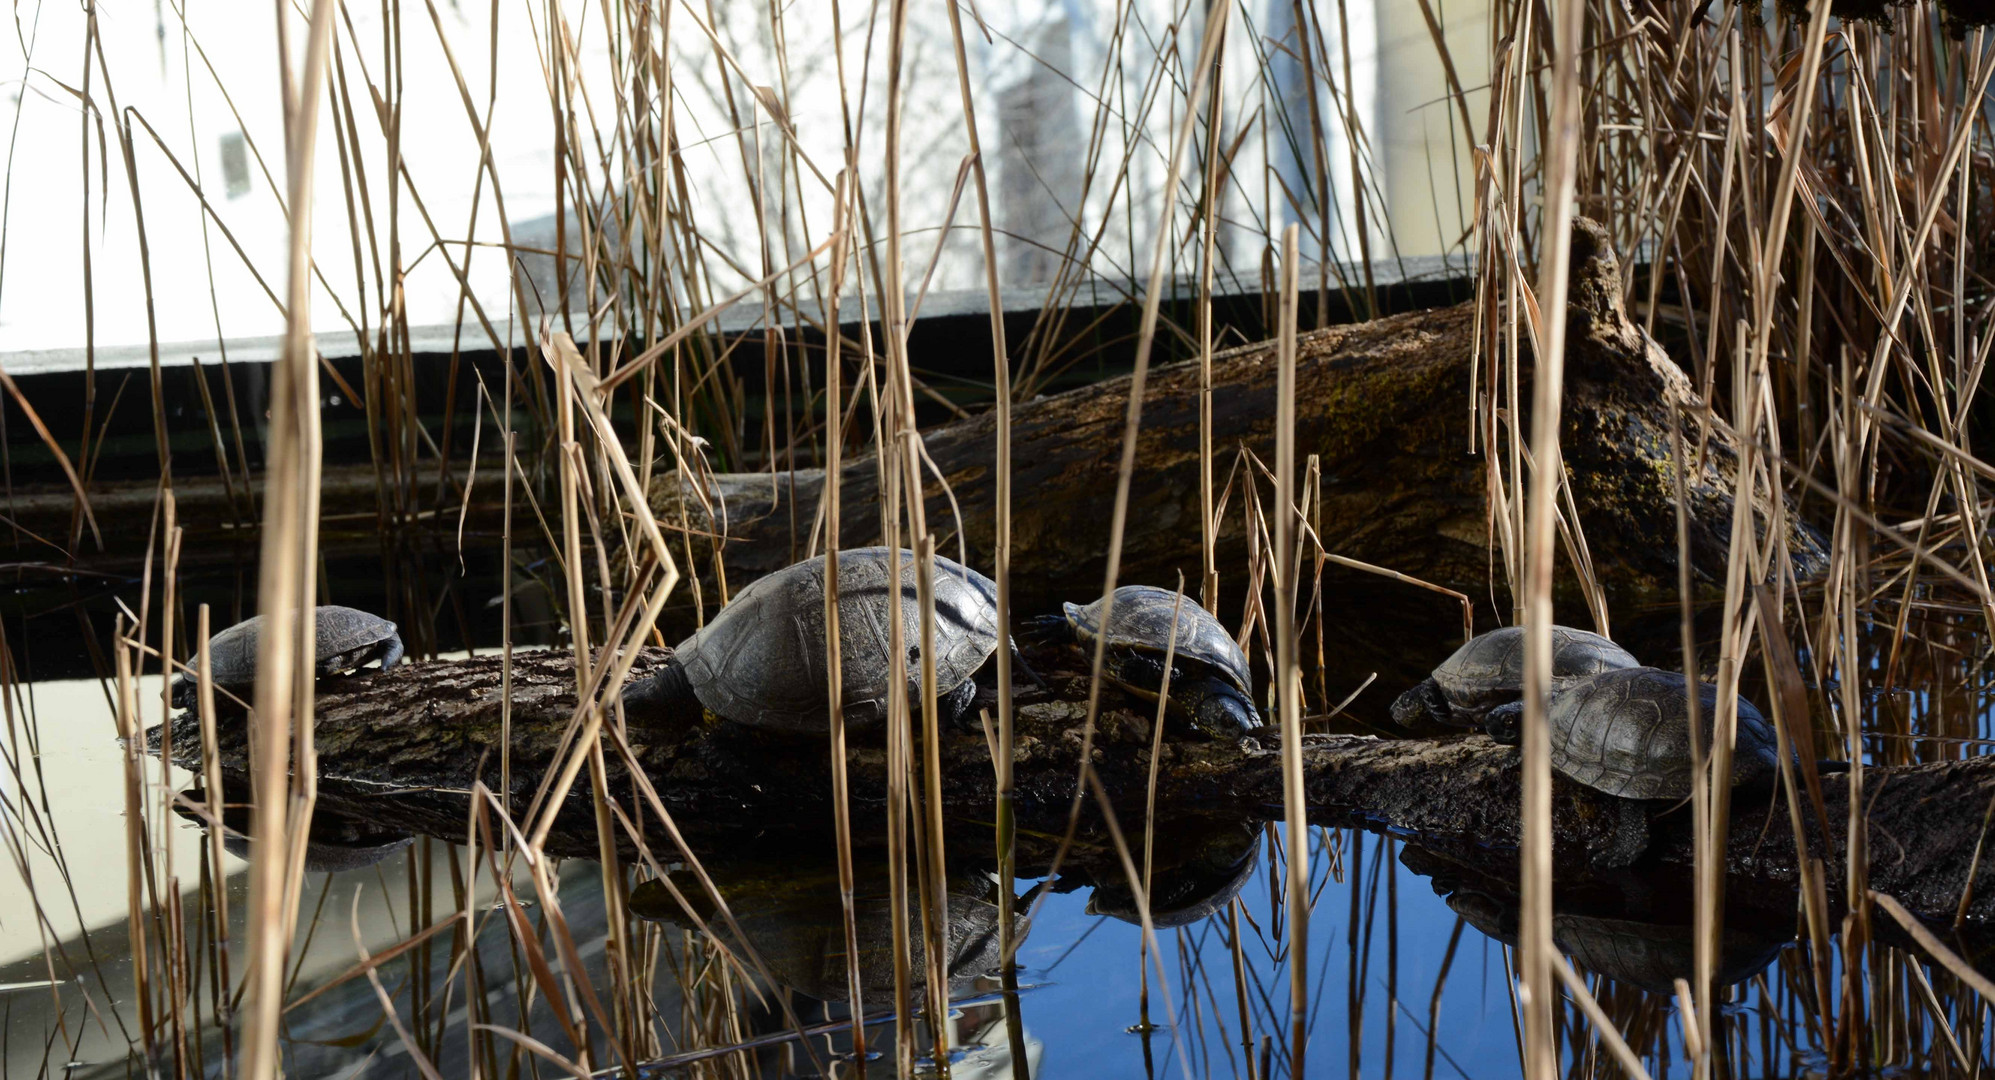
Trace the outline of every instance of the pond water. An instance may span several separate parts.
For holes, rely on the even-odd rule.
[[[630,920],[613,927],[596,863],[571,859],[552,868],[543,895],[521,861],[503,872],[520,918],[554,973],[552,984],[506,925],[490,852],[350,828],[325,814],[318,857],[307,867],[281,1047],[290,1076],[367,1076],[572,1075],[556,1060],[578,1056],[562,1020],[584,1019],[592,1054],[585,1071],[622,1071],[596,1007],[615,1014],[646,1076],[854,1075],[841,908],[830,836],[745,838],[698,853],[734,920],[730,927],[683,859],[660,866],[686,901],[625,866]],[[998,885],[986,822],[949,825],[950,1075],[962,1077],[1289,1077],[1290,900],[1284,896],[1283,829],[1273,822],[1178,815],[1156,823],[1151,869],[1159,956],[1148,956],[1119,855],[1091,817],[1049,880],[1059,837],[1022,836],[1016,877]],[[15,716],[6,738],[6,841],[18,872],[0,876],[0,1010],[6,1017],[5,1075],[141,1076],[147,1018],[160,1046],[184,1030],[183,1056],[156,1058],[157,1075],[235,1075],[238,1035],[217,1020],[242,977],[248,866],[237,843],[221,860],[229,945],[216,946],[214,893],[197,812],[162,812],[176,792],[202,801],[196,777],[128,754],[116,738],[107,688],[92,680],[54,680],[27,686],[35,722]],[[1310,829],[1306,1076],[1484,1078],[1522,1075],[1510,972],[1515,922],[1515,856],[1350,828]],[[1558,944],[1653,1076],[1690,1076],[1682,1008],[1670,980],[1691,975],[1687,874],[1651,872],[1563,890],[1554,929]],[[1717,1075],[1745,1077],[1829,1075],[1812,966],[1792,908],[1728,910]],[[1875,1066],[1893,1075],[1979,1075],[1990,1058],[1986,1004],[1914,954],[1870,945],[1867,1001],[1835,1012],[1867,1026]],[[863,820],[855,837],[855,906],[870,1077],[896,1075],[889,845]],[[1569,995],[1558,1009],[1562,1067],[1572,1077],[1622,1074]],[[996,975],[997,887],[1020,898],[1016,1001]],[[146,887],[130,891],[126,769],[145,775]],[[136,993],[129,917],[135,903],[148,930],[148,971],[181,971],[185,993]],[[476,920],[475,949],[464,948],[462,919],[357,978],[355,965],[468,908]],[[918,1023],[907,1032],[917,1072],[934,1076],[934,1031]],[[573,980],[588,982],[600,1005],[550,1006],[551,997],[575,1002]],[[538,1056],[489,1028],[529,1032],[552,1056]],[[636,975],[618,992],[611,955],[633,956]],[[156,676],[138,680],[149,719],[160,711]],[[1141,822],[1125,822],[1137,865],[1144,859]],[[156,953],[164,940],[186,949],[171,966]],[[184,1016],[154,1015],[170,999],[183,1003]],[[918,950],[909,993],[923,996]]]

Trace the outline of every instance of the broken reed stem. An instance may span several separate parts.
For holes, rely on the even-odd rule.
[[[1524,621],[1525,632],[1521,892],[1519,929],[1525,1075],[1531,1080],[1552,1080],[1557,1074],[1557,1047],[1553,1030],[1552,866],[1550,737],[1547,713],[1552,670],[1552,595],[1558,490],[1563,477],[1559,441],[1568,283],[1580,112],[1578,64],[1586,13],[1584,0],[1558,0],[1553,31],[1552,116],[1548,142],[1538,303],[1547,314],[1535,349],[1531,451],[1534,462],[1525,534]]]
[[[275,1077],[284,963],[289,944],[316,779],[311,737],[315,634],[312,618],[319,494],[317,355],[310,327],[312,182],[320,97],[324,87],[335,4],[330,0],[312,0],[301,80],[292,84],[288,50],[282,54],[290,240],[284,353],[273,369],[263,530],[258,583],[259,605],[269,631],[259,636],[255,709],[254,803],[242,1074],[251,1080]],[[280,49],[286,49],[289,6],[275,6]],[[291,783],[294,759],[298,790]]]
[[[1289,934],[1291,1065],[1292,1075],[1304,1076],[1308,1017],[1309,918],[1308,809],[1302,758],[1301,673],[1294,613],[1295,589],[1293,552],[1297,534],[1295,435],[1299,228],[1291,223],[1283,237],[1277,361],[1276,472],[1278,488],[1273,533],[1275,580],[1274,598],[1275,678],[1283,768]]]

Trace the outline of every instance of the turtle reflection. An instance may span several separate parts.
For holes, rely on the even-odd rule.
[[[845,1002],[849,997],[844,931],[835,866],[830,863],[799,865],[799,859],[772,859],[709,865],[708,869],[741,931],[776,983],[820,1001]],[[967,873],[948,882],[946,939],[949,993],[956,998],[981,990],[977,980],[996,976],[1001,964],[1000,917],[991,876]],[[892,904],[883,854],[855,853],[855,917],[861,992],[872,1002],[890,1002],[894,989]],[[719,917],[712,900],[693,873],[682,870],[669,874],[670,885],[654,880],[634,888],[629,904],[634,915],[690,929],[705,927],[737,948],[741,943]],[[910,928],[911,978],[916,988],[926,984],[927,966],[914,875],[909,874],[907,917]],[[1014,927],[1018,938],[1025,936],[1027,897],[1015,906]]]
[[[415,836],[370,822],[320,809],[313,814],[304,857],[304,869],[312,873],[337,873],[378,864],[413,844]],[[246,861],[251,857],[252,806],[235,798],[238,794],[226,785],[223,789],[223,847],[230,853]],[[192,807],[206,807],[209,798],[204,788],[191,788],[181,792],[173,808],[183,818],[206,827],[207,818]]]
[[[1624,985],[1659,994],[1672,994],[1675,980],[1695,978],[1695,936],[1689,910],[1677,911],[1658,901],[1660,893],[1640,878],[1622,875],[1587,888],[1568,888],[1557,897],[1552,922],[1553,943],[1579,967]],[[1408,844],[1400,860],[1411,871],[1431,878],[1435,892],[1472,927],[1509,946],[1517,944],[1519,909],[1514,863],[1508,876],[1486,871],[1423,846]],[[1754,918],[1728,913],[1713,979],[1719,987],[1748,980],[1769,965],[1792,938]]]
[[[1195,818],[1158,824],[1150,886],[1152,923],[1159,928],[1188,926],[1223,910],[1252,877],[1259,861],[1261,829],[1256,821]],[[1098,880],[1086,911],[1140,925],[1141,919],[1135,895],[1117,861],[1114,868]]]

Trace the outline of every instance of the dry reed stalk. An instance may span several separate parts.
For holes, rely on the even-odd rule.
[[[1161,685],[1152,725],[1152,735],[1146,791],[1140,895],[1147,899],[1152,894],[1156,815],[1156,797],[1173,666],[1176,658],[1177,634],[1184,596],[1182,574],[1174,601],[1163,663],[1164,679]],[[1149,1015],[1149,984],[1147,970],[1149,943],[1147,937],[1139,946],[1139,1026],[1147,1031],[1151,1026]]]
[[[881,423],[879,461],[885,472],[881,489],[885,504],[881,518],[888,558],[888,587],[898,595],[902,579],[902,484],[906,484],[908,538],[915,546],[917,561],[927,539],[918,455],[907,441],[919,436],[902,426],[914,423],[910,389],[903,390],[907,361],[901,182],[901,141],[904,85],[902,74],[908,9],[906,0],[893,0],[888,13],[887,88],[885,162],[886,264],[879,287],[886,352],[889,401],[876,414]],[[890,699],[888,722],[890,787],[888,800],[890,881],[897,1023],[896,1063],[899,1076],[913,1072],[915,1035],[910,1009],[912,981],[905,846],[910,802],[908,783],[914,768],[911,706],[906,694],[908,652],[903,618],[888,618]],[[926,901],[919,906],[927,958],[932,967],[938,952],[934,909]],[[920,649],[926,717],[933,720],[932,648]],[[938,1063],[946,1061],[944,1018],[931,1011],[929,1015]],[[922,847],[917,838],[917,897],[929,890]],[[932,601],[923,605],[922,633],[932,628]],[[917,568],[918,589],[928,588],[926,575]]]
[[[224,801],[217,743],[215,688],[212,677],[210,651],[210,612],[207,603],[199,606],[196,635],[196,707],[202,739],[202,777],[207,799],[206,810],[211,823],[223,821]],[[214,885],[209,894],[214,926],[214,976],[217,992],[216,1018],[224,1033],[224,1074],[233,1058],[232,1024],[226,1011],[220,1006],[229,983],[228,902],[223,830],[211,824],[207,832],[206,873]]]
[[[254,816],[247,973],[242,1074],[257,1080],[276,1075],[282,971],[302,877],[303,839],[310,820],[316,768],[311,739],[314,636],[309,612],[316,596],[312,571],[316,552],[319,466],[317,368],[309,321],[312,176],[320,96],[324,85],[334,5],[327,0],[313,0],[300,77],[294,85],[288,48],[287,8],[276,7],[286,134],[288,203],[292,210],[285,356],[274,369],[258,598],[269,631],[259,637],[255,710]]]
[[[1308,928],[1311,914],[1308,892],[1308,808],[1302,761],[1301,671],[1294,612],[1297,512],[1294,502],[1297,481],[1294,442],[1299,228],[1291,224],[1283,235],[1280,315],[1278,320],[1276,449],[1277,507],[1272,529],[1275,567],[1273,628],[1275,643],[1275,686],[1282,753],[1291,983],[1290,1008],[1290,1069],[1295,1076],[1305,1075],[1308,1007]]]
[[[1222,95],[1226,22],[1219,25],[1220,40],[1214,54],[1212,88],[1203,104],[1207,137],[1202,192],[1197,325],[1199,374],[1199,464],[1201,549],[1203,568],[1199,593],[1208,612],[1217,615],[1219,573],[1216,558],[1217,518],[1214,511],[1212,455],[1212,363],[1214,340],[1212,298],[1220,196],[1219,134],[1225,110]]]
[[[121,616],[116,652],[117,668],[117,718],[120,736],[123,743],[123,791],[126,840],[126,896],[134,995],[138,1005],[140,1033],[146,1059],[154,1062],[160,1056],[154,1043],[156,1022],[144,896],[149,877],[144,864],[149,845],[144,814],[145,792],[144,766],[140,753],[142,722],[137,684],[136,650],[124,643],[124,622]]]
[[[929,998],[928,1014],[934,1040],[934,1052],[937,1062],[947,1061],[949,1038],[949,970],[948,949],[949,920],[940,753],[941,723],[936,663],[935,562],[935,539],[924,533],[917,543],[917,596],[921,611],[921,684],[923,715],[923,766],[926,839],[924,861],[926,867],[925,952]]]
[[[1112,800],[1090,762],[1082,765],[1085,785],[1094,795],[1125,878],[1131,889],[1142,934],[1142,946],[1152,962],[1161,988],[1167,991],[1160,996],[1165,1003],[1167,1023],[1185,1080],[1194,1080],[1190,1056],[1181,1037],[1178,1018],[1158,943],[1150,899],[1140,871],[1118,821]],[[1151,1032],[1146,1015],[1144,1023],[1133,1030],[1147,1040]]]
[[[993,547],[996,620],[1002,642],[1009,640],[1012,511],[1011,410],[1012,385],[992,213],[959,6],[947,4],[970,166],[975,180],[979,231],[985,267],[986,301],[989,309],[992,340],[995,424],[995,517]],[[1015,842],[1012,801],[1014,744],[1011,648],[1002,644],[996,651],[997,709],[997,743],[993,755],[996,795],[996,835],[1001,981],[1015,993],[1017,944],[1014,923],[1015,897],[1012,888]],[[1010,1049],[1020,1080],[1031,1080],[1016,996],[1006,1002]],[[826,475],[838,475],[833,465]]]
[[[825,538],[824,605],[831,784],[841,918],[845,946],[848,1002],[852,1018],[850,1029],[856,1071],[863,1080],[867,1047],[855,908],[852,829],[847,758],[847,740],[842,691],[841,629],[838,604],[843,431],[841,401],[843,390],[842,349],[843,335],[834,329],[827,337],[826,380],[826,416],[829,427],[825,440],[824,534]],[[838,178],[827,311],[837,312],[842,297],[844,273],[851,253],[846,231],[849,225],[852,173],[841,169]]]
[[[1563,473],[1558,445],[1566,322],[1560,315],[1566,307],[1580,113],[1578,64],[1586,12],[1584,0],[1564,0],[1555,6],[1555,23],[1549,29],[1553,54],[1551,126],[1547,132],[1545,195],[1538,301],[1550,314],[1535,340],[1531,450],[1534,464],[1524,541],[1523,622],[1525,629],[1521,895],[1518,937],[1525,1075],[1533,1080],[1550,1080],[1557,1073],[1557,1052],[1552,1030],[1553,994],[1551,783],[1548,711],[1552,664],[1552,585],[1556,504]],[[1519,354],[1512,352],[1513,373]]]

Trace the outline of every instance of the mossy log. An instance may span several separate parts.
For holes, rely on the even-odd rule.
[[[1298,343],[1296,447],[1319,460],[1323,482],[1321,515],[1309,511],[1329,551],[1484,597],[1495,566],[1488,465],[1475,419],[1493,403],[1470,400],[1478,363],[1474,304],[1307,332]],[[1617,597],[1635,602],[1677,595],[1674,426],[1706,454],[1687,479],[1693,576],[1702,583],[1724,580],[1736,485],[1736,449],[1722,432],[1695,421],[1695,395],[1683,372],[1625,314],[1618,265],[1604,230],[1584,220],[1575,227],[1562,441],[1571,491],[1597,578]],[[1100,591],[1131,382],[1125,377],[1018,405],[1013,412],[1013,590],[1020,604],[1038,608]],[[1200,582],[1199,366],[1183,363],[1151,372],[1144,397],[1120,578],[1162,585]],[[660,481],[651,500],[662,521],[726,537],[722,550],[730,586],[781,569],[806,554],[825,483],[821,470],[720,475],[694,500],[673,476]],[[987,413],[924,433],[925,449],[947,486],[928,477],[926,517],[951,549],[959,535],[972,565],[988,569],[994,556],[996,417]],[[1212,364],[1212,439],[1216,486],[1246,482],[1269,494],[1256,469],[1236,466],[1242,451],[1274,461],[1276,345],[1265,342],[1219,353]],[[842,466],[841,543],[848,547],[878,542],[878,463],[868,453]],[[1245,565],[1244,495],[1236,489],[1217,531],[1220,567]],[[1827,565],[1820,535],[1786,515],[1785,544],[1803,578]],[[692,564],[712,588],[711,547],[694,539]],[[724,523],[704,507],[724,502]],[[1772,507],[1762,499],[1755,508],[1764,523]],[[1518,400],[1531,399],[1527,377]]]
[[[502,660],[483,656],[322,681],[316,707],[321,809],[451,840],[463,837],[473,783],[500,789]],[[1356,824],[1501,849],[1518,843],[1519,755],[1480,736],[1392,740],[1346,735],[1305,736],[1305,771],[1312,819],[1325,824]],[[622,731],[628,759],[611,739],[608,788],[633,821],[650,821],[628,772],[634,760],[696,848],[742,835],[821,827],[831,816],[826,741],[686,726]],[[1981,758],[1866,771],[1863,792],[1870,824],[1870,884],[1928,918],[1953,918],[1995,789],[1995,759]],[[1021,830],[1061,831],[1071,807],[1085,733],[1086,663],[1076,648],[1033,655],[1050,689],[1020,694],[1015,757],[1016,806]],[[1272,737],[1230,743],[1164,739],[1156,796],[1161,807],[1267,816],[1283,799],[1279,754]],[[522,810],[554,763],[553,755],[577,710],[571,656],[543,650],[514,656],[511,713],[512,807]],[[1741,794],[1734,801],[1727,868],[1759,888],[1793,886],[1797,850],[1784,801]],[[1094,727],[1091,761],[1106,790],[1131,816],[1140,816],[1150,764],[1151,721],[1111,694]],[[1554,833],[1561,863],[1579,871],[1611,841],[1617,815],[1613,799],[1560,779],[1555,782]],[[958,820],[990,822],[995,799],[990,746],[981,733],[951,731],[940,746],[949,813]],[[878,729],[856,733],[848,756],[854,817],[877,821],[887,798],[887,755]],[[1844,776],[1823,778],[1828,829],[1809,819],[1809,849],[1825,861],[1831,896],[1842,892],[1848,791]],[[589,856],[598,852],[585,776],[548,838],[553,852]],[[1690,815],[1682,809],[1655,816],[1647,859],[1668,867],[1691,865]],[[220,764],[232,774],[247,769],[246,727],[239,716],[220,723]],[[1971,920],[1995,924],[1995,858],[1981,863],[1967,910]],[[200,745],[198,724],[184,715],[173,723],[173,755],[192,768]],[[668,651],[648,648],[634,662],[633,679],[667,661]],[[673,850],[663,833],[648,838],[655,852]]]

